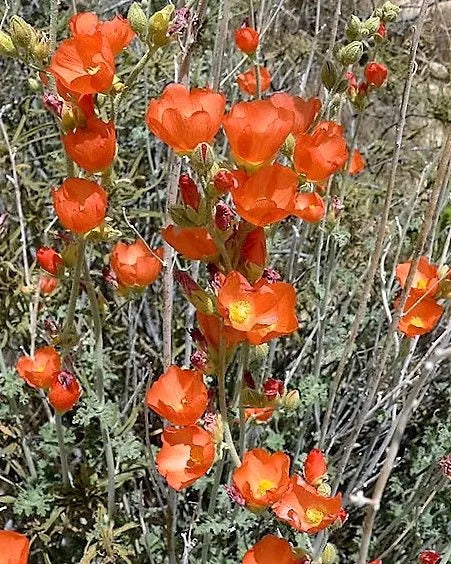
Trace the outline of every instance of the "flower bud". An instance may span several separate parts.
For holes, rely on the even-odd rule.
[[[418,563],[421,564],[437,564],[439,563],[441,559],[441,555],[437,551],[429,550],[425,550],[420,553],[418,557]]]
[[[439,282],[439,288],[437,296],[436,296],[438,300],[440,298],[445,299],[451,299],[451,280],[447,279],[444,280],[441,280],[440,284]]]
[[[192,153],[190,158],[193,168],[201,175],[205,176],[209,173],[212,168],[215,161],[215,156],[212,147],[207,143],[201,141],[195,148]]]
[[[386,82],[388,75],[388,71],[387,67],[383,64],[373,61],[368,63],[364,71],[365,77],[368,83],[378,88],[382,86]]]
[[[70,243],[66,245],[61,254],[65,266],[69,268],[74,266],[77,260],[78,252],[78,247],[77,243]]]
[[[149,21],[148,32],[148,40],[154,45],[158,47],[166,45],[170,40],[168,33],[168,31],[174,11],[174,7],[172,4],[164,7],[164,8],[152,15]]]
[[[438,463],[439,468],[445,478],[451,480],[451,455],[447,455],[440,459]]]
[[[0,55],[11,57],[16,57],[18,53],[10,35],[0,30]]]
[[[49,247],[40,247],[36,253],[36,257],[40,267],[48,273],[54,276],[60,276],[64,271],[64,263],[62,258],[53,248]]]
[[[43,103],[46,109],[52,113],[54,113],[57,117],[61,117],[63,108],[63,102],[57,95],[50,93],[46,92],[43,96]]]
[[[329,60],[325,60],[322,66],[321,73],[321,79],[322,83],[327,90],[331,90],[334,86],[337,80],[338,76],[336,69],[333,63]]]
[[[199,207],[200,199],[200,195],[196,184],[192,178],[187,174],[182,174],[179,178],[179,183],[180,193],[182,201],[185,205],[190,207],[197,211]]]
[[[73,131],[77,126],[77,120],[73,110],[72,106],[66,103],[63,103],[61,114],[61,129],[65,132]]]
[[[319,494],[325,497],[329,497],[331,494],[331,487],[327,482],[323,481],[318,485],[317,490],[318,494]]]
[[[175,269],[174,272],[174,278],[182,287],[187,298],[194,307],[201,312],[209,315],[213,314],[215,310],[215,306],[211,296],[198,285],[187,272]]]
[[[33,27],[29,24],[22,18],[20,16],[14,15],[10,21],[10,34],[13,42],[16,46],[24,48],[28,50],[37,39],[36,33]]]
[[[292,133],[289,133],[284,142],[281,149],[281,153],[289,158],[292,158],[294,150],[296,143],[296,139],[293,135]]]
[[[213,183],[216,190],[220,195],[222,195],[228,192],[237,185],[237,181],[233,174],[229,170],[225,169],[221,169],[213,176]]]
[[[195,369],[196,369],[203,373],[207,371],[208,365],[208,358],[206,354],[202,351],[198,350],[193,353],[190,358],[191,363]]]
[[[241,507],[245,507],[245,500],[244,498],[236,486],[232,485],[225,485],[224,487],[227,494],[231,500]]]
[[[384,39],[387,37],[387,33],[386,26],[384,22],[380,22],[379,26],[375,33],[375,39]]]
[[[355,15],[351,15],[346,28],[346,35],[352,42],[360,37],[362,23],[360,19]]]
[[[181,8],[177,9],[176,8],[174,16],[168,28],[168,35],[171,36],[177,34],[181,34],[184,30],[188,28],[191,17],[190,9],[186,7]]]
[[[216,205],[215,216],[215,224],[218,229],[222,231],[227,231],[231,226],[233,217],[233,213],[227,204],[221,202]]]
[[[344,65],[354,64],[359,61],[363,53],[363,46],[362,42],[358,41],[353,41],[347,45],[342,47],[338,50],[337,57],[340,62]]]
[[[286,394],[283,400],[283,406],[289,411],[294,411],[298,409],[301,404],[301,402],[298,390],[292,390]]]
[[[380,16],[383,21],[388,22],[392,22],[396,21],[400,11],[400,8],[396,5],[389,1],[386,1],[382,7],[382,15]]]
[[[327,543],[321,555],[322,563],[323,564],[334,564],[337,560],[337,553],[336,549],[334,545],[330,543]]]
[[[363,27],[366,31],[367,30],[369,35],[371,36],[375,34],[377,32],[381,22],[379,17],[374,16],[369,18],[364,22]]]
[[[33,92],[37,92],[41,91],[42,87],[42,84],[36,79],[32,77],[29,77],[27,80],[28,85]]]
[[[268,400],[273,401],[277,396],[282,396],[284,392],[284,384],[281,380],[273,378],[269,378],[264,382],[263,386],[263,390]]]
[[[40,39],[33,42],[31,46],[31,51],[34,58],[37,62],[41,62],[45,60],[49,57],[50,51],[50,44],[43,36]]]
[[[130,7],[127,15],[127,19],[133,31],[137,34],[140,39],[145,40],[147,35],[148,21],[146,16],[142,8],[137,2],[133,2]]]

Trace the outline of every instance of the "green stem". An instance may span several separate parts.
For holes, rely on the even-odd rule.
[[[211,495],[208,508],[208,515],[211,519],[214,515],[216,506],[216,501],[221,481],[221,478],[224,466],[225,460],[224,455],[218,462],[216,467],[213,485],[211,491]],[[205,533],[202,540],[202,555],[201,553],[202,564],[207,564],[208,551],[211,539],[211,533]]]
[[[233,440],[228,419],[225,384],[226,367],[225,364],[225,351],[224,334],[223,323],[221,320],[220,333],[218,368],[218,390],[220,410],[224,432],[224,439],[228,449],[230,452],[234,465],[238,467],[241,465],[241,461],[235,446]]]
[[[61,463],[62,481],[64,486],[69,485],[69,476],[67,456],[64,440],[64,429],[61,414],[57,413],[55,415],[55,424],[58,443]]]
[[[103,341],[102,330],[102,322],[98,303],[95,288],[90,275],[88,263],[85,258],[84,265],[85,283],[90,304],[94,327],[95,347],[95,355],[94,370],[96,381],[96,390],[97,396],[100,406],[104,405],[105,398],[104,385]],[[100,425],[105,454],[107,466],[108,515],[110,522],[113,520],[115,509],[115,471],[114,458],[109,431],[102,418],[100,418]]]
[[[77,248],[77,257],[73,275],[72,285],[67,309],[65,322],[62,333],[66,334],[71,331],[73,327],[77,298],[78,298],[81,274],[85,253],[86,242],[83,238],[79,240]]]
[[[116,121],[120,105],[124,97],[134,83],[139,74],[144,68],[148,62],[155,51],[154,49],[148,49],[135,66],[125,81],[123,90],[117,95],[116,100],[114,106],[114,121]]]
[[[243,344],[240,366],[239,383],[240,388],[239,395],[239,451],[241,456],[245,455],[244,454],[246,443],[246,431],[245,408],[243,404],[242,397],[242,393],[244,386],[244,372],[248,369],[250,348],[248,343]]]

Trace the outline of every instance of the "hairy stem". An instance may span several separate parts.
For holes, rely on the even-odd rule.
[[[57,437],[60,456],[61,463],[62,481],[64,486],[69,485],[69,476],[67,456],[64,440],[64,429],[61,414],[57,413],[55,415],[55,425]]]

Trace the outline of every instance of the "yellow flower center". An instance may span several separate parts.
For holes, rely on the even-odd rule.
[[[188,400],[186,398],[182,398],[179,403],[173,406],[173,409],[178,412],[183,410],[186,405],[188,404]]]
[[[306,518],[309,523],[315,526],[318,526],[322,521],[325,515],[324,512],[318,509],[312,508],[308,508],[305,513]]]
[[[88,67],[87,69],[87,73],[92,76],[96,75],[100,70],[100,67],[98,66],[94,67]]]
[[[427,288],[427,284],[428,282],[426,279],[422,278],[417,281],[416,288],[419,289],[423,290]]]
[[[420,328],[424,327],[424,323],[422,319],[418,316],[413,316],[410,322],[410,324],[416,327]]]
[[[267,492],[275,487],[275,484],[271,481],[266,479],[262,479],[259,483],[257,490],[257,494],[260,498],[261,497],[265,496]]]
[[[232,304],[229,309],[229,314],[230,320],[235,323],[240,324],[244,322],[248,317],[251,311],[251,306],[250,302],[244,300],[240,300]]]

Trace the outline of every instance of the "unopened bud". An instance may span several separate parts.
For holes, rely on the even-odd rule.
[[[375,34],[377,32],[381,22],[379,17],[375,16],[372,16],[365,21],[363,25],[363,28],[368,31],[369,35],[371,36]]]
[[[64,103],[61,112],[61,129],[65,132],[73,131],[77,126],[77,120],[71,105]]]
[[[168,35],[181,34],[184,30],[188,28],[189,23],[191,15],[190,9],[186,7],[181,7],[183,8],[176,9],[174,16],[168,28]]]
[[[148,32],[148,38],[151,43],[156,46],[159,47],[166,45],[170,40],[168,33],[169,26],[174,12],[174,5],[167,5],[166,7],[152,15],[149,21]]]
[[[439,282],[439,288],[438,293],[436,297],[438,298],[447,299],[451,299],[451,280],[447,279],[444,280],[441,280],[440,284]]]
[[[256,385],[253,377],[250,371],[249,370],[245,370],[243,373],[243,379],[245,383],[248,388],[254,390],[256,387]]]
[[[269,378],[264,382],[263,387],[264,392],[268,400],[272,401],[277,397],[283,395],[284,391],[284,384],[281,380],[273,378]]]
[[[10,34],[14,45],[25,48],[25,49],[29,49],[31,46],[37,39],[36,33],[33,27],[29,24],[22,18],[16,15],[11,18],[10,25]]]
[[[137,2],[133,2],[130,7],[127,15],[127,19],[130,25],[134,32],[138,35],[140,39],[145,40],[147,35],[148,24],[148,20],[145,13],[141,7]]]
[[[337,560],[337,551],[334,545],[330,543],[327,543],[321,555],[322,563],[323,564],[334,564]]]
[[[445,477],[451,480],[451,455],[445,455],[438,463],[439,468]]]
[[[337,80],[338,76],[336,69],[333,63],[329,60],[325,60],[322,66],[321,73],[321,79],[322,83],[327,90],[331,90],[335,84]]]
[[[39,92],[42,88],[42,86],[40,82],[36,79],[32,77],[31,77],[27,79],[28,85],[33,92]]]
[[[202,142],[196,146],[191,155],[191,163],[194,169],[200,174],[204,176],[208,174],[212,168],[215,161],[215,156],[212,147],[208,143]]]
[[[63,101],[59,97],[54,94],[46,92],[43,96],[43,103],[46,109],[51,112],[55,114],[56,116],[61,117],[63,108]]]
[[[50,44],[43,36],[39,39],[32,43],[31,48],[32,54],[34,58],[37,62],[41,62],[45,60],[49,57],[50,51]]]
[[[125,87],[124,83],[121,81],[117,75],[114,75],[112,84],[111,89],[114,93],[119,93],[123,91]]]
[[[244,498],[236,486],[232,485],[225,485],[224,487],[229,498],[238,505],[242,507],[246,506],[245,505],[245,500]]]
[[[353,41],[347,45],[340,48],[337,55],[338,60],[344,65],[354,64],[359,61],[363,53],[363,46],[362,42],[358,41]]]
[[[321,496],[328,497],[331,495],[331,487],[327,482],[323,481],[318,485],[317,490],[317,491]]]
[[[351,15],[346,28],[346,34],[348,38],[349,39],[353,41],[354,40],[358,39],[360,36],[362,23],[360,19],[356,16],[355,15]]]
[[[232,172],[226,169],[220,169],[213,178],[213,183],[216,190],[220,195],[222,195],[228,192],[233,188],[237,186],[238,183]]]
[[[17,57],[17,51],[15,46],[10,35],[0,30],[0,55],[11,57]]]
[[[214,313],[215,309],[214,303],[210,295],[201,288],[192,278],[187,272],[175,269],[174,272],[174,278],[182,287],[187,298],[198,311],[209,315]]]
[[[301,404],[299,392],[298,390],[292,390],[286,394],[283,400],[283,404],[285,408],[289,411],[294,411],[298,409]]]
[[[197,211],[199,207],[200,199],[200,194],[198,190],[197,186],[193,179],[187,174],[182,174],[179,179],[179,185],[181,198],[183,203]]]
[[[202,351],[198,350],[193,353],[190,358],[191,363],[195,369],[201,372],[205,372],[207,370],[208,364],[208,358],[206,354]]]
[[[75,243],[69,243],[64,248],[61,253],[62,258],[66,267],[73,267],[77,261],[78,253],[78,245]]]
[[[231,226],[233,217],[233,213],[227,204],[223,203],[219,203],[216,205],[215,218],[215,223],[217,228],[222,231],[227,231]]]
[[[296,140],[294,136],[290,133],[286,138],[283,145],[281,149],[282,154],[288,157],[288,158],[292,158],[294,150],[296,144]]]
[[[389,1],[386,1],[382,7],[382,12],[381,19],[386,22],[395,22],[399,14],[400,10],[399,6],[396,5]]]

